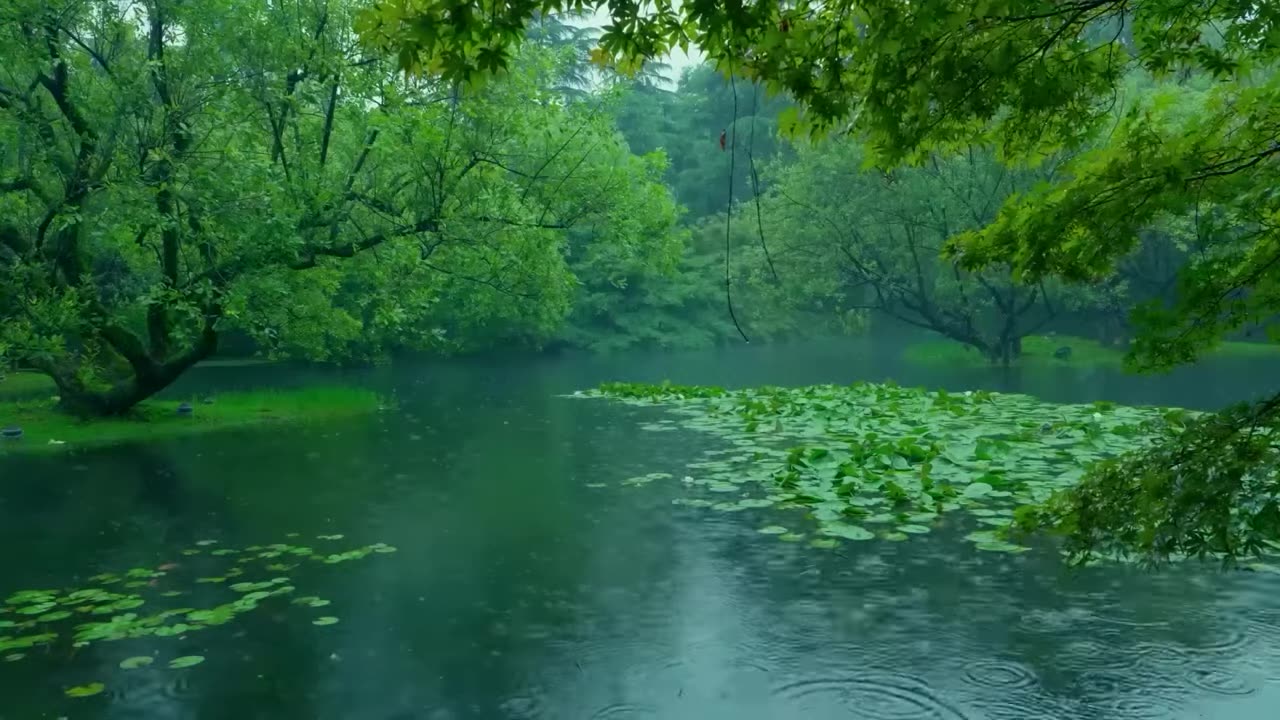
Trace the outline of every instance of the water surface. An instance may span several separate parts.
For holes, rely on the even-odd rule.
[[[312,610],[270,602],[226,625],[186,636],[95,643],[74,653],[34,651],[18,662],[0,662],[0,720],[33,718],[514,719],[656,718],[718,720],[859,718],[865,720],[1272,719],[1280,703],[1280,577],[1183,567],[1156,574],[1112,566],[1069,571],[1048,551],[1011,556],[978,552],[953,528],[899,543],[846,543],[836,553],[778,541],[755,530],[790,513],[772,510],[723,514],[671,504],[681,491],[676,481],[620,488],[623,479],[657,470],[677,474],[718,441],[705,435],[638,430],[662,411],[557,396],[608,379],[745,385],[884,380],[938,387],[1022,390],[1056,401],[1112,400],[1209,408],[1276,389],[1257,381],[1272,369],[1241,363],[1189,368],[1166,377],[1134,379],[1103,371],[1012,374],[915,369],[898,364],[896,352],[874,343],[833,343],[669,355],[418,363],[342,375],[395,397],[397,409],[365,420],[328,425],[233,432],[52,456],[0,458],[0,596],[28,587],[81,587],[92,574],[178,561],[193,575],[212,559],[177,554],[203,539],[231,548],[336,533],[355,543],[389,542],[400,551],[337,566],[302,566],[290,575],[301,591],[330,599],[337,625],[316,627]],[[301,384],[334,378],[330,373],[277,368],[215,368],[184,380],[185,389]],[[120,659],[153,651],[165,656],[203,654],[207,662],[190,670],[118,670]],[[106,694],[79,700],[63,697],[64,688],[94,681],[107,683]],[[226,587],[196,584],[192,600],[203,606],[225,601]]]

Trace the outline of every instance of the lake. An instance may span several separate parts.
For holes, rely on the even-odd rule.
[[[20,590],[87,587],[95,574],[169,566],[167,574],[137,581],[143,593],[181,592],[153,603],[206,609],[236,597],[228,582],[197,582],[274,543],[340,551],[382,542],[399,550],[333,563],[246,561],[244,579],[271,578],[294,589],[214,627],[182,635],[32,648],[0,666],[0,720],[47,718],[442,720],[473,718],[761,720],[775,718],[889,720],[1271,720],[1280,696],[1280,576],[1183,565],[1155,573],[1128,567],[1066,568],[1054,553],[988,554],[942,531],[900,542],[847,543],[829,552],[761,535],[756,529],[785,510],[720,513],[671,503],[683,493],[679,481],[620,487],[631,476],[663,471],[679,476],[717,440],[702,434],[640,431],[664,410],[560,397],[606,380],[792,385],[895,379],[901,384],[1020,391],[1061,403],[1096,400],[1209,408],[1274,391],[1275,366],[1221,361],[1158,377],[1134,378],[1103,370],[1025,374],[902,366],[891,343],[850,341],[670,354],[405,363],[375,370],[338,372],[272,367],[203,369],[185,379],[177,392],[338,381],[363,383],[395,399],[395,408],[359,421],[291,428],[274,427],[56,455],[0,458],[0,599]],[[92,697],[67,698],[65,689],[99,682],[106,690]],[[121,660],[154,655],[154,665],[124,671]],[[204,657],[190,669],[168,669],[169,659]],[[320,598],[314,607],[289,601],[302,596]]]

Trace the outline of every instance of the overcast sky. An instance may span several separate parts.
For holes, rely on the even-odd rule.
[[[677,49],[674,53],[662,60],[671,66],[670,71],[666,74],[674,83],[679,77],[684,68],[701,63],[704,58],[700,51],[692,47],[690,53],[685,53]],[[607,7],[602,7],[586,18],[583,24],[601,27],[609,23],[610,19]]]

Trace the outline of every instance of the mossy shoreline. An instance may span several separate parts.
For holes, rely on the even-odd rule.
[[[1022,343],[1022,355],[1013,363],[1012,367],[1122,368],[1126,350],[1116,347],[1109,347],[1091,339],[1069,336],[1026,336]],[[982,368],[994,366],[985,357],[973,348],[949,340],[941,339],[913,343],[903,350],[903,359],[915,365]],[[1280,345],[1270,343],[1224,342],[1205,354],[1206,358],[1280,358]],[[1068,347],[1072,350],[1066,358],[1055,357],[1054,353],[1061,347]]]
[[[181,436],[255,425],[308,422],[375,413],[383,403],[376,393],[360,388],[332,386],[284,390],[236,392],[216,395],[209,404],[192,399],[150,400],[139,405],[126,417],[84,420],[58,411],[53,398],[22,401],[0,401],[0,427],[19,427],[24,431],[21,439],[0,438],[0,455],[12,452],[44,452]],[[193,411],[190,415],[179,415],[177,409],[183,401],[192,403]]]

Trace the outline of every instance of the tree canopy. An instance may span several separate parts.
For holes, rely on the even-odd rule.
[[[399,76],[392,65],[362,50],[353,32],[355,3],[342,0],[278,3],[213,0],[118,3],[111,0],[18,1],[0,9],[0,353],[48,373],[68,409],[93,415],[124,412],[215,351],[219,335],[232,328],[246,332],[269,350],[316,358],[374,353],[390,344],[445,349],[471,346],[488,336],[548,338],[567,314],[575,285],[566,245],[572,229],[578,245],[608,244],[618,260],[668,266],[679,253],[678,210],[660,181],[666,161],[631,154],[600,104],[569,103],[553,88],[565,72],[560,54],[535,47],[522,49],[518,69],[484,88]]]

